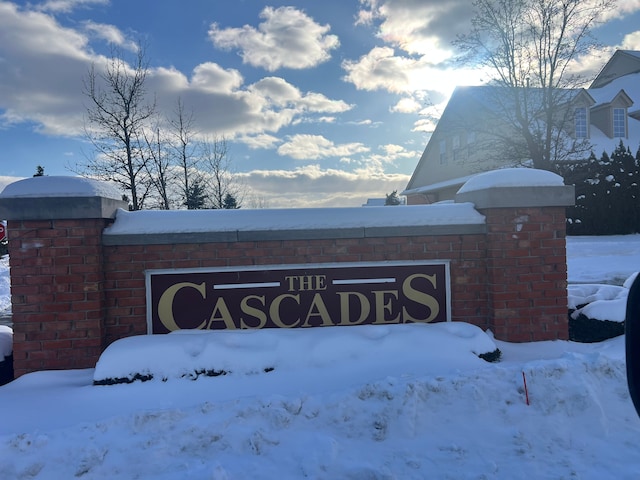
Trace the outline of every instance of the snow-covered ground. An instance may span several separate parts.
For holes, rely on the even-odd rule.
[[[0,258],[0,317],[1,317],[11,314],[10,291],[9,262],[9,257],[6,255]]]
[[[277,332],[219,332],[200,335],[171,334],[181,341],[148,351],[145,339],[131,340],[106,351],[96,369],[28,374],[0,389],[0,479],[41,478],[134,479],[274,479],[640,479],[640,422],[627,393],[623,337],[595,344],[578,344],[564,341],[512,344],[493,339],[490,333],[465,324],[366,327],[326,327],[317,331]],[[575,238],[568,239],[570,301],[579,304],[582,297],[601,301],[602,316],[620,317],[625,293],[624,281],[640,268],[640,236]],[[195,365],[195,359],[216,358],[216,349],[224,349],[225,375],[188,380],[180,377],[181,368]],[[151,364],[155,379],[123,385],[92,386],[94,378],[122,376]],[[499,363],[487,363],[475,355],[496,346],[504,353]],[[8,294],[1,280],[8,270],[0,266],[0,310]]]

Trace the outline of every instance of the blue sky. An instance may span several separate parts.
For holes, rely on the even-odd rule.
[[[81,83],[91,64],[101,65],[113,45],[131,53],[137,40],[143,40],[150,65],[148,87],[156,96],[160,110],[170,113],[179,97],[192,112],[201,133],[227,137],[233,167],[251,197],[271,207],[355,206],[405,186],[418,161],[440,112],[455,85],[478,84],[482,75],[470,67],[452,66],[452,40],[470,26],[470,0],[328,0],[320,1],[190,0],[186,1],[58,0],[13,3],[0,0],[0,188],[14,177],[30,177],[41,164],[48,175],[71,175],[75,165],[84,163],[93,150],[82,134],[86,102]],[[595,34],[604,48],[579,63],[584,71],[595,75],[616,48],[640,50],[640,0],[620,0]]]

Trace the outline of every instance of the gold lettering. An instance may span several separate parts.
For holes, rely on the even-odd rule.
[[[285,298],[290,298],[296,301],[299,306],[300,302],[300,296],[291,294],[282,294],[275,298],[271,304],[269,310],[270,317],[273,322],[277,327],[284,328],[291,328],[297,326],[300,322],[300,318],[298,317],[295,322],[289,325],[285,324],[282,320],[280,316],[280,306],[282,302]]]
[[[181,330],[180,326],[177,324],[173,315],[173,302],[177,292],[183,288],[194,288],[200,293],[203,299],[206,298],[206,290],[204,282],[199,285],[189,282],[181,282],[173,285],[165,290],[161,296],[158,303],[158,316],[162,324],[170,331]],[[198,329],[202,329],[207,320],[197,327]]]
[[[265,304],[265,296],[249,295],[242,299],[241,304],[241,308],[242,312],[254,318],[259,320],[258,325],[254,326],[248,325],[245,321],[244,317],[240,317],[240,329],[259,329],[264,327],[267,321],[267,316],[265,312],[254,307],[250,306],[248,302],[253,299],[257,300],[261,303],[264,308]]]
[[[423,319],[413,318],[407,311],[406,307],[403,307],[403,322],[411,321],[416,322],[423,322],[428,323],[434,320],[438,315],[440,307],[436,298],[424,292],[422,292],[412,287],[411,283],[416,278],[425,278],[430,282],[434,289],[436,288],[436,275],[415,274],[406,278],[403,283],[402,289],[403,293],[408,299],[424,306],[428,308],[430,312],[429,316]]]
[[[293,276],[286,276],[284,277],[288,284],[288,291],[294,291],[294,280],[299,277]]]
[[[395,318],[386,319],[386,312],[392,314],[393,307],[391,299],[390,297],[388,301],[385,300],[385,295],[390,295],[397,300],[398,296],[398,292],[395,290],[383,290],[379,291],[374,291],[375,305],[375,319],[374,324],[386,324],[399,323],[400,316],[399,312]]]
[[[315,317],[319,316],[322,321],[322,326],[333,326],[329,313],[323,300],[320,294],[316,293],[313,298],[311,305],[308,312],[304,323],[301,327],[310,327],[309,321],[311,317]]]
[[[341,322],[338,324],[346,326],[351,325],[356,325],[364,322],[369,315],[371,309],[369,301],[364,294],[357,292],[337,292],[340,298],[340,310]],[[349,298],[352,294],[354,296],[360,301],[360,315],[358,319],[354,321],[350,321],[350,302]]]
[[[326,275],[304,275],[300,276],[286,276],[284,277],[288,285],[288,291],[307,291],[326,290]]]
[[[237,328],[233,321],[233,319],[223,297],[219,297],[217,300],[209,321],[207,325],[207,329],[211,330],[213,322],[218,322],[222,321],[227,329],[233,330]],[[217,316],[218,312],[221,315]]]

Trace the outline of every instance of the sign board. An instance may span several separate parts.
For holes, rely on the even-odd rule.
[[[0,221],[0,242],[2,242],[6,240],[7,239],[6,230],[6,226],[5,222]]]
[[[150,270],[146,272],[148,332],[156,334],[182,329],[239,329],[284,328],[450,321],[450,275],[448,262],[385,262],[369,264],[355,263],[264,266],[247,268]]]

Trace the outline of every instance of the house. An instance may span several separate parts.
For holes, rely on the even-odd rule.
[[[504,87],[483,85],[456,87],[402,195],[406,196],[408,204],[424,204],[452,199],[459,188],[470,178],[478,173],[499,168],[527,164],[523,150],[518,150],[509,139],[518,138],[510,116],[515,114],[515,100],[524,110],[536,104],[535,97],[543,92],[535,88],[518,90],[517,97],[504,95]],[[575,154],[565,159],[587,159],[592,150],[599,157],[604,151],[611,153],[621,140],[635,153],[640,146],[640,51],[617,50],[587,89],[559,89],[554,93],[558,110],[558,125],[562,125],[563,138],[572,143]],[[541,126],[541,117],[533,113],[530,117]],[[495,151],[503,151],[501,158],[495,155]],[[496,143],[502,139],[501,148],[496,148]],[[634,98],[638,106],[634,108]]]

